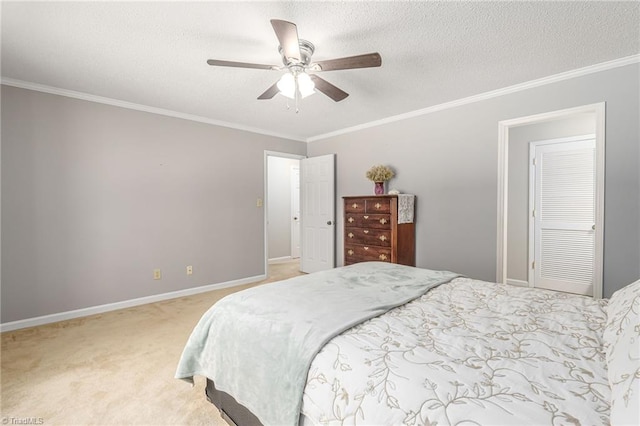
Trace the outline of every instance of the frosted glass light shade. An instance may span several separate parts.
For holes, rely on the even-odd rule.
[[[283,96],[293,99],[295,99],[296,83],[296,78],[299,92],[300,90],[300,97],[303,98],[315,93],[315,86],[309,75],[303,72],[294,76],[292,73],[285,73],[280,79],[277,84],[278,89]]]
[[[292,99],[296,98],[295,97],[295,82],[293,74],[289,73],[285,73],[280,79],[277,84],[278,89],[282,95]]]
[[[297,75],[298,83],[298,87],[302,98],[304,98],[314,93],[315,93],[315,86],[309,75],[305,73],[302,73]]]

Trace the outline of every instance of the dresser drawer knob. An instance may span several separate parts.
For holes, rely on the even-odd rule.
[[[354,236],[354,234],[350,232],[348,235],[349,238],[353,238]]]
[[[385,254],[381,254],[379,257],[379,259],[383,261],[387,259],[387,256]]]
[[[380,218],[380,223],[382,224],[386,224],[387,222],[388,221],[384,218],[382,218],[381,220]]]
[[[365,251],[366,250],[369,250],[369,247],[365,247],[367,246],[363,247]]]
[[[368,219],[369,217],[370,216],[366,215],[364,217],[363,215],[364,219]]]
[[[384,242],[387,238],[386,237],[385,235],[381,235],[379,238],[380,240]]]
[[[358,209],[358,204],[357,203],[353,203],[352,206],[352,208],[356,209],[357,207]]]
[[[351,249],[349,249],[348,252],[349,255],[353,255],[354,253],[355,252]]]
[[[381,205],[380,203],[376,203],[375,205],[376,209],[380,209]]]
[[[368,234],[369,232],[369,230],[363,230],[364,234]]]
[[[349,217],[348,220],[349,223],[353,223],[354,221],[353,217]]]

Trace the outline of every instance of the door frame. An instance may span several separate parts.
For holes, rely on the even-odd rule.
[[[264,246],[264,273],[268,278],[268,262],[269,258],[268,243],[268,180],[269,175],[268,166],[268,157],[276,157],[302,160],[300,159],[308,158],[304,155],[294,154],[276,151],[264,150],[264,164],[263,171],[264,169],[263,184],[263,224],[264,232],[263,236]]]
[[[496,282],[506,284],[507,274],[507,252],[508,162],[509,130],[512,128],[555,120],[582,113],[595,113],[596,126],[595,130],[596,148],[596,156],[595,231],[595,257],[593,298],[598,299],[602,298],[603,290],[603,267],[604,217],[605,145],[605,122],[606,102],[601,102],[582,106],[533,115],[506,120],[498,122],[498,195],[496,273]]]

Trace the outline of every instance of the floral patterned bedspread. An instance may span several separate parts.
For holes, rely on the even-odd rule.
[[[609,389],[602,335],[606,320],[606,301],[544,290],[514,287],[464,278],[459,278],[434,289],[416,300],[357,326],[332,339],[316,357],[311,365],[303,398],[304,424],[331,425],[601,425],[609,423]]]

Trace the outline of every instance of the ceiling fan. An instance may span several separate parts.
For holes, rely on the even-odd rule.
[[[288,70],[281,78],[256,99],[260,100],[271,99],[278,93],[297,101],[313,93],[315,88],[336,102],[343,100],[347,97],[347,93],[315,74],[309,74],[308,71],[315,72],[374,67],[381,67],[381,57],[378,52],[315,62],[310,61],[315,48],[311,42],[298,38],[297,26],[293,23],[283,20],[271,19],[271,23],[280,44],[278,50],[282,58],[284,66],[269,65],[210,59],[206,62],[212,66],[217,66],[274,70]]]

